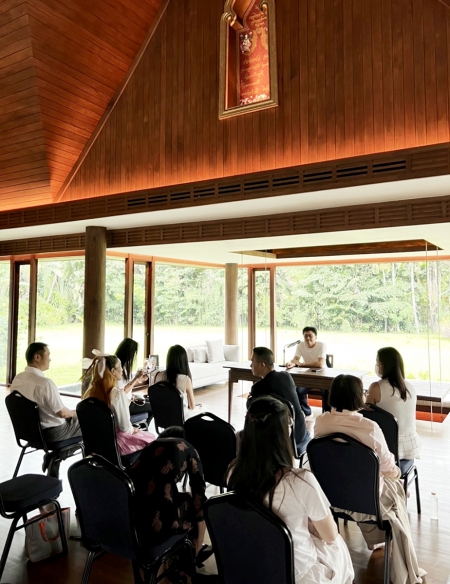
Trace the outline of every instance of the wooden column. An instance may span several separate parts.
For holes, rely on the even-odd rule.
[[[227,263],[225,266],[225,344],[238,344],[238,263]]]
[[[106,271],[106,228],[102,227],[86,227],[85,261],[84,317],[83,332],[83,357],[92,358],[92,349],[104,350],[105,326],[105,293]]]

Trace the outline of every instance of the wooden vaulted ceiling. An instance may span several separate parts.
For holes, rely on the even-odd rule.
[[[51,203],[118,90],[156,19],[165,0],[1,0],[0,5],[0,202],[3,209],[31,206],[34,201]]]

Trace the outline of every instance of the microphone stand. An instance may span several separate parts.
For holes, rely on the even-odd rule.
[[[286,362],[285,358],[285,354],[286,348],[292,347],[297,345],[300,344],[301,340],[298,340],[298,341],[291,343],[287,343],[283,348],[283,366],[285,366]]]

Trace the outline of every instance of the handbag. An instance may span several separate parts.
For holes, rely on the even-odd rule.
[[[25,523],[25,530],[26,534],[25,541],[25,548],[28,559],[32,562],[37,562],[54,555],[62,552],[62,546],[56,511],[52,511],[49,515],[45,517],[46,513],[35,516]],[[70,519],[70,507],[61,508],[63,522],[67,540],[69,539]],[[40,521],[32,521],[42,516]]]

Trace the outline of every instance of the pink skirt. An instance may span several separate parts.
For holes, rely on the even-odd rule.
[[[140,430],[136,433],[130,434],[117,429],[116,432],[116,438],[119,451],[121,455],[128,455],[141,450],[156,439],[154,435],[147,431]]]

